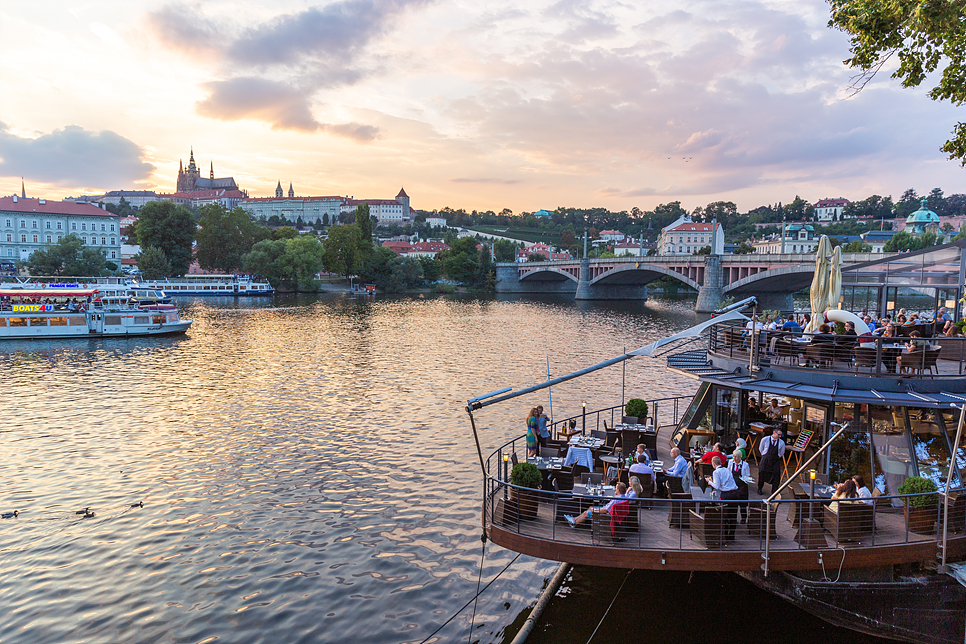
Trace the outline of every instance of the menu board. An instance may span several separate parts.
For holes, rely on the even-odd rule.
[[[814,433],[811,429],[802,429],[791,449],[795,451],[804,451],[811,439]]]

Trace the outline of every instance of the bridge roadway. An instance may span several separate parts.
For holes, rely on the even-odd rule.
[[[561,294],[573,293],[577,300],[618,300],[647,298],[647,284],[663,277],[668,277],[698,291],[697,312],[710,312],[718,308],[724,296],[732,296],[737,299],[751,295],[758,296],[764,308],[787,310],[792,309],[792,293],[810,286],[815,268],[815,254],[751,254],[715,256],[658,256],[497,264],[497,278],[496,289],[498,293]],[[842,253],[843,268],[853,264],[882,259],[890,254]]]

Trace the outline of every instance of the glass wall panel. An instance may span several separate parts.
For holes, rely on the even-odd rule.
[[[845,433],[832,443],[830,447],[828,472],[830,484],[840,483],[857,474],[861,475],[866,482],[872,481],[872,471],[869,434],[867,424],[867,405],[837,404],[835,410],[836,422],[849,422],[849,428]]]
[[[914,475],[915,470],[908,436],[905,431],[903,409],[880,406],[870,406],[871,433],[873,452],[873,473],[874,487],[883,495],[895,495],[900,484],[909,476]],[[902,505],[900,501],[894,500],[892,504],[898,508]]]
[[[912,443],[918,466],[920,476],[931,480],[936,484],[940,491],[944,491],[949,465],[949,445],[946,438],[936,410],[921,408],[909,408],[909,414]],[[953,484],[958,486],[958,480]]]

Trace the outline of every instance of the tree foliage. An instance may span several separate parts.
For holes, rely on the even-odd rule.
[[[360,250],[362,239],[359,228],[354,224],[335,227],[330,229],[328,238],[324,243],[324,254],[323,259],[325,268],[331,272],[339,273],[348,277],[362,265],[363,259]]]
[[[392,250],[384,247],[376,247],[359,271],[359,278],[365,283],[374,284],[379,291],[390,293],[396,293],[419,286],[423,278],[423,264],[418,258],[397,256]]]
[[[872,252],[872,246],[859,240],[855,240],[843,247],[843,252],[858,253],[865,253]]]
[[[851,57],[843,62],[863,72],[854,85],[858,92],[896,54],[900,64],[891,77],[900,80],[902,87],[917,87],[936,70],[942,69],[938,84],[928,92],[932,100],[947,100],[959,107],[966,99],[966,31],[962,28],[966,17],[966,5],[960,0],[830,0],[831,18],[828,24],[849,34]],[[941,149],[953,159],[958,159],[966,167],[966,123],[961,122],[954,125],[953,136]]]
[[[919,250],[937,245],[941,241],[935,233],[931,232],[926,232],[921,235],[917,236],[912,235],[904,231],[899,231],[883,246],[883,252],[898,252]]]
[[[157,280],[171,275],[171,267],[167,259],[163,250],[154,246],[149,246],[142,249],[135,258],[138,266],[138,269],[144,279],[151,280]]]
[[[149,202],[141,209],[136,227],[136,232],[139,245],[143,248],[153,246],[162,250],[170,264],[171,275],[178,276],[184,275],[188,270],[192,261],[192,243],[195,237],[196,225],[192,213],[185,208],[170,201]]]
[[[103,250],[85,245],[79,236],[75,234],[68,234],[55,244],[47,244],[30,255],[26,266],[32,276],[66,276],[89,277],[103,276],[108,274],[106,254]]]
[[[263,240],[254,245],[251,252],[244,256],[242,266],[245,271],[263,276],[274,288],[286,290],[312,291],[317,289],[316,275],[323,265],[323,246],[314,235],[300,235],[294,238],[275,240]]]
[[[516,260],[518,248],[517,244],[505,239],[499,239],[494,242],[494,252],[497,262],[515,262]]]
[[[237,207],[228,212],[222,204],[211,204],[203,207],[200,212],[200,229],[197,233],[196,259],[202,268],[231,274],[242,267],[242,256],[250,252],[255,243],[267,237],[267,229],[257,226],[243,209]]]

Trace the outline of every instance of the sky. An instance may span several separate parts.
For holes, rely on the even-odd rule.
[[[304,0],[178,2],[55,0],[0,3],[0,195],[19,194],[22,175],[28,195],[56,198],[116,189],[174,190],[179,160],[186,162],[192,145],[205,177],[211,162],[218,177],[231,176],[254,197],[273,195],[277,181],[299,194],[391,198],[404,186],[414,208],[531,211],[564,207],[649,208],[675,200],[688,209],[719,200],[734,201],[740,210],[795,198],[898,196],[907,188],[966,193],[966,170],[939,150],[964,111],[928,98],[929,79],[919,88],[904,89],[884,71],[860,93],[852,96],[847,35],[827,28],[828,4],[818,0],[670,0],[663,2],[348,0],[327,3]]]

